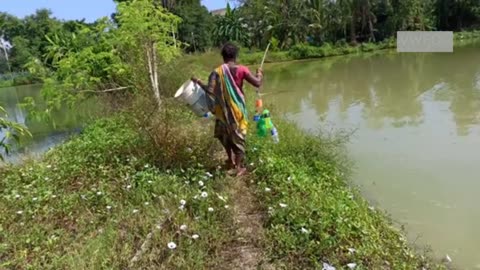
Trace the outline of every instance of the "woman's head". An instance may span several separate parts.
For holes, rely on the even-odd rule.
[[[222,48],[221,52],[224,62],[235,61],[236,61],[238,55],[238,51],[239,51],[238,47],[231,43],[226,43]]]

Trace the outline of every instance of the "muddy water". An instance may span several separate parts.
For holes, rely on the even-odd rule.
[[[328,130],[343,129],[356,130],[349,146],[351,154],[356,163],[354,182],[359,185],[366,196],[373,204],[389,212],[400,225],[405,225],[412,243],[430,246],[439,258],[449,255],[460,269],[480,269],[480,52],[480,42],[459,48],[452,54],[397,54],[393,52],[367,56],[332,58],[326,60],[273,64],[266,68],[265,101],[273,102],[303,129],[314,131],[319,128]]]
[[[28,85],[23,86],[4,88],[0,88],[0,105],[7,111],[9,120],[19,123],[27,127],[32,134],[32,138],[23,138],[22,143],[13,147],[12,155],[6,156],[7,162],[18,162],[26,156],[33,157],[39,156],[52,147],[62,142],[73,134],[78,133],[81,129],[83,124],[95,115],[97,110],[94,102],[86,102],[73,109],[64,109],[52,113],[50,121],[37,120],[29,116],[29,113],[23,109],[20,105],[26,97],[32,97],[37,103],[42,104],[43,101],[40,95],[40,91],[41,85]],[[0,139],[4,137],[0,130]]]

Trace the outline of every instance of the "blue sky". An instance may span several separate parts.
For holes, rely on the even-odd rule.
[[[45,8],[50,9],[55,17],[62,19],[80,19],[84,18],[89,22],[93,21],[102,16],[110,16],[110,14],[114,12],[115,6],[112,0],[0,0],[0,12],[6,12],[21,17],[34,13],[36,9]],[[226,7],[226,0],[202,0],[202,3],[211,10],[214,9]]]

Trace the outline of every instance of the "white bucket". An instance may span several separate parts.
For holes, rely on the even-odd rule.
[[[199,85],[194,83],[190,80],[182,85],[177,91],[174,97],[189,106],[189,107],[195,114],[199,116],[203,116],[209,112],[207,101],[206,93]]]

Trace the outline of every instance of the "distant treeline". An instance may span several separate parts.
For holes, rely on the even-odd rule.
[[[186,52],[204,51],[222,44],[227,41],[234,41],[243,47],[254,48],[264,48],[268,42],[272,43],[274,49],[289,49],[296,45],[304,43],[319,46],[326,44],[356,44],[362,42],[378,42],[395,37],[396,30],[449,30],[456,31],[480,29],[480,1],[476,0],[305,0],[237,0],[238,7],[232,10],[229,5],[223,15],[213,15],[202,5],[200,0],[151,0],[162,6],[182,19],[176,31],[176,37],[181,43]],[[49,10],[43,9],[21,19],[7,13],[0,13],[0,35],[6,43],[12,46],[8,51],[9,64],[2,50],[0,54],[0,74],[7,73],[10,67],[13,72],[24,71],[26,63],[33,58],[42,59],[48,64],[53,60],[48,56],[49,46],[53,46],[48,38],[68,36],[85,26],[94,27],[96,23],[87,23],[83,20],[65,21],[54,18]],[[116,14],[112,14],[110,19],[117,23]],[[132,0],[118,0],[115,2],[126,2]]]

